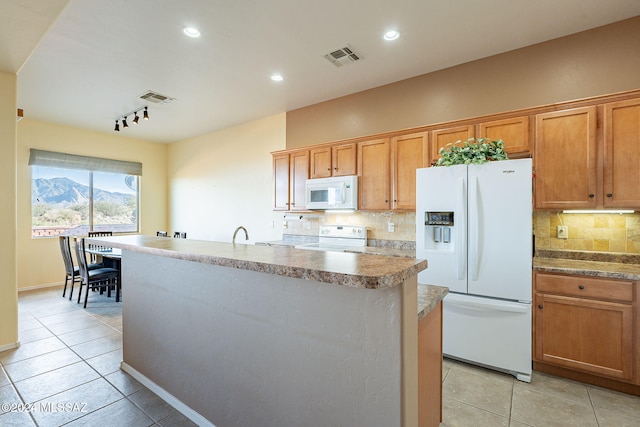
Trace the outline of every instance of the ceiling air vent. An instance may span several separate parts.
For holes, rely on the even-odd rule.
[[[140,94],[140,98],[149,102],[154,103],[165,103],[163,104],[169,103],[175,100],[175,98],[159,94],[159,93],[151,91],[148,91],[141,95]]]
[[[355,53],[352,48],[347,45],[347,46],[337,50],[331,52],[325,55],[325,58],[331,62],[338,67],[352,63],[361,59],[361,56]]]

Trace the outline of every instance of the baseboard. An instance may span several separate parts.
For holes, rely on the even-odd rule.
[[[593,374],[585,373],[540,362],[533,362],[533,370],[572,380],[614,390],[625,393],[640,396],[640,386],[628,382],[620,381],[599,376]]]
[[[51,288],[62,287],[64,286],[64,282],[56,282],[58,283],[54,283],[25,287],[18,288],[18,293],[25,291],[28,291],[42,289]]]
[[[199,426],[209,426],[214,427],[216,426],[185,404],[151,380],[123,361],[121,364],[121,369],[125,372],[130,375],[160,397],[185,416]]]
[[[5,344],[7,345],[0,346],[0,352],[13,349],[20,347],[20,341],[16,341],[15,343]]]

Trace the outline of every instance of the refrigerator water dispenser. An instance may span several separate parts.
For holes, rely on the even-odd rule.
[[[425,250],[444,250],[449,251],[453,250],[451,243],[453,242],[454,224],[454,212],[425,212]]]

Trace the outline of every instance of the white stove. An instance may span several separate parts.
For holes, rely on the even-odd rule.
[[[298,249],[302,249],[324,251],[334,251],[343,252],[350,249],[363,248],[367,246],[367,236],[366,227],[362,226],[340,225],[325,225],[320,227],[319,234],[319,239],[318,243],[305,244],[294,246]]]

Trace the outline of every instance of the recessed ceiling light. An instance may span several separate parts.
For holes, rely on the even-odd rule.
[[[392,30],[385,32],[385,33],[383,37],[384,39],[389,41],[398,39],[400,36],[400,32],[393,30]]]
[[[284,80],[284,77],[280,74],[274,74],[271,76],[271,80],[274,81],[279,82]]]
[[[184,34],[188,36],[189,37],[196,38],[200,37],[201,34],[200,34],[199,30],[193,27],[185,27],[183,30]]]

